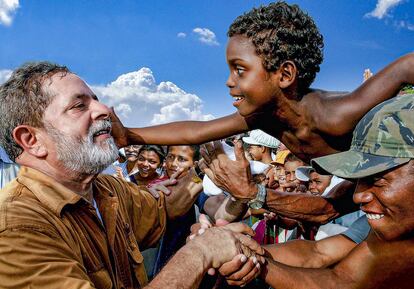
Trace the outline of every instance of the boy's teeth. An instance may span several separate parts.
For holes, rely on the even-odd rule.
[[[242,99],[242,97],[241,97],[232,97],[237,101]]]
[[[366,215],[368,219],[375,220],[382,219],[380,218],[384,217],[384,214],[371,214],[367,213]]]

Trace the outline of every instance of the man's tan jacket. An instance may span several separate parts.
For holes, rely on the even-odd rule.
[[[102,220],[98,216],[95,208],[79,195],[36,170],[22,167],[17,178],[0,191],[0,288],[51,288],[55,289],[84,288],[139,288],[148,283],[140,251],[156,244],[165,229],[166,215],[163,196],[156,200],[150,194],[131,183],[127,183],[114,177],[101,175],[94,182],[94,195]]]

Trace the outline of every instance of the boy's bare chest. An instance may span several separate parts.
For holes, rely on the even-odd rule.
[[[306,126],[296,130],[286,130],[280,134],[279,138],[287,147],[291,152],[303,160],[307,162],[314,158],[343,151],[348,149],[351,141],[352,135],[337,136],[333,136],[321,133]]]

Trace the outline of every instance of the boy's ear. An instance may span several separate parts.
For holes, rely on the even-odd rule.
[[[18,125],[13,131],[13,137],[19,146],[21,146],[24,151],[36,157],[41,158],[47,156],[47,149],[45,145],[41,140],[40,134],[40,130],[31,126],[27,125]]]
[[[281,89],[285,89],[291,86],[296,80],[297,73],[297,69],[295,63],[289,60],[284,62],[280,65],[278,70],[280,74],[280,81],[279,85]]]

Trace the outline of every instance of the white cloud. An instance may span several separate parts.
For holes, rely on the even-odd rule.
[[[19,0],[0,0],[0,24],[6,25],[7,26],[11,25],[15,11],[19,6]]]
[[[195,33],[199,36],[199,41],[208,45],[219,45],[219,42],[217,41],[215,33],[207,28],[194,28],[193,31]]]
[[[372,17],[380,19],[384,18],[387,14],[388,11],[392,8],[402,3],[404,1],[402,0],[378,0],[378,1],[374,10],[366,14],[365,16],[370,17]]]
[[[203,102],[197,95],[186,92],[173,83],[168,81],[157,84],[152,71],[148,68],[144,67],[136,71],[124,74],[120,76],[114,81],[106,85],[92,86],[93,89],[102,101],[111,106],[115,106],[115,110],[122,120],[127,126],[144,126],[180,120],[207,120],[215,118],[209,114],[202,114]]]
[[[379,44],[375,41],[371,40],[362,40],[364,41],[360,41],[350,42],[354,45],[368,49],[379,50],[381,50],[385,48]]]
[[[410,30],[410,31],[414,31],[414,24],[411,23],[407,21],[401,20],[400,21],[396,21],[394,24],[399,28],[402,28]]]
[[[5,83],[3,82],[7,81],[7,79],[11,76],[12,72],[11,70],[0,70],[0,84]]]
[[[185,38],[186,37],[186,33],[182,32],[179,32],[177,35],[178,38]]]

